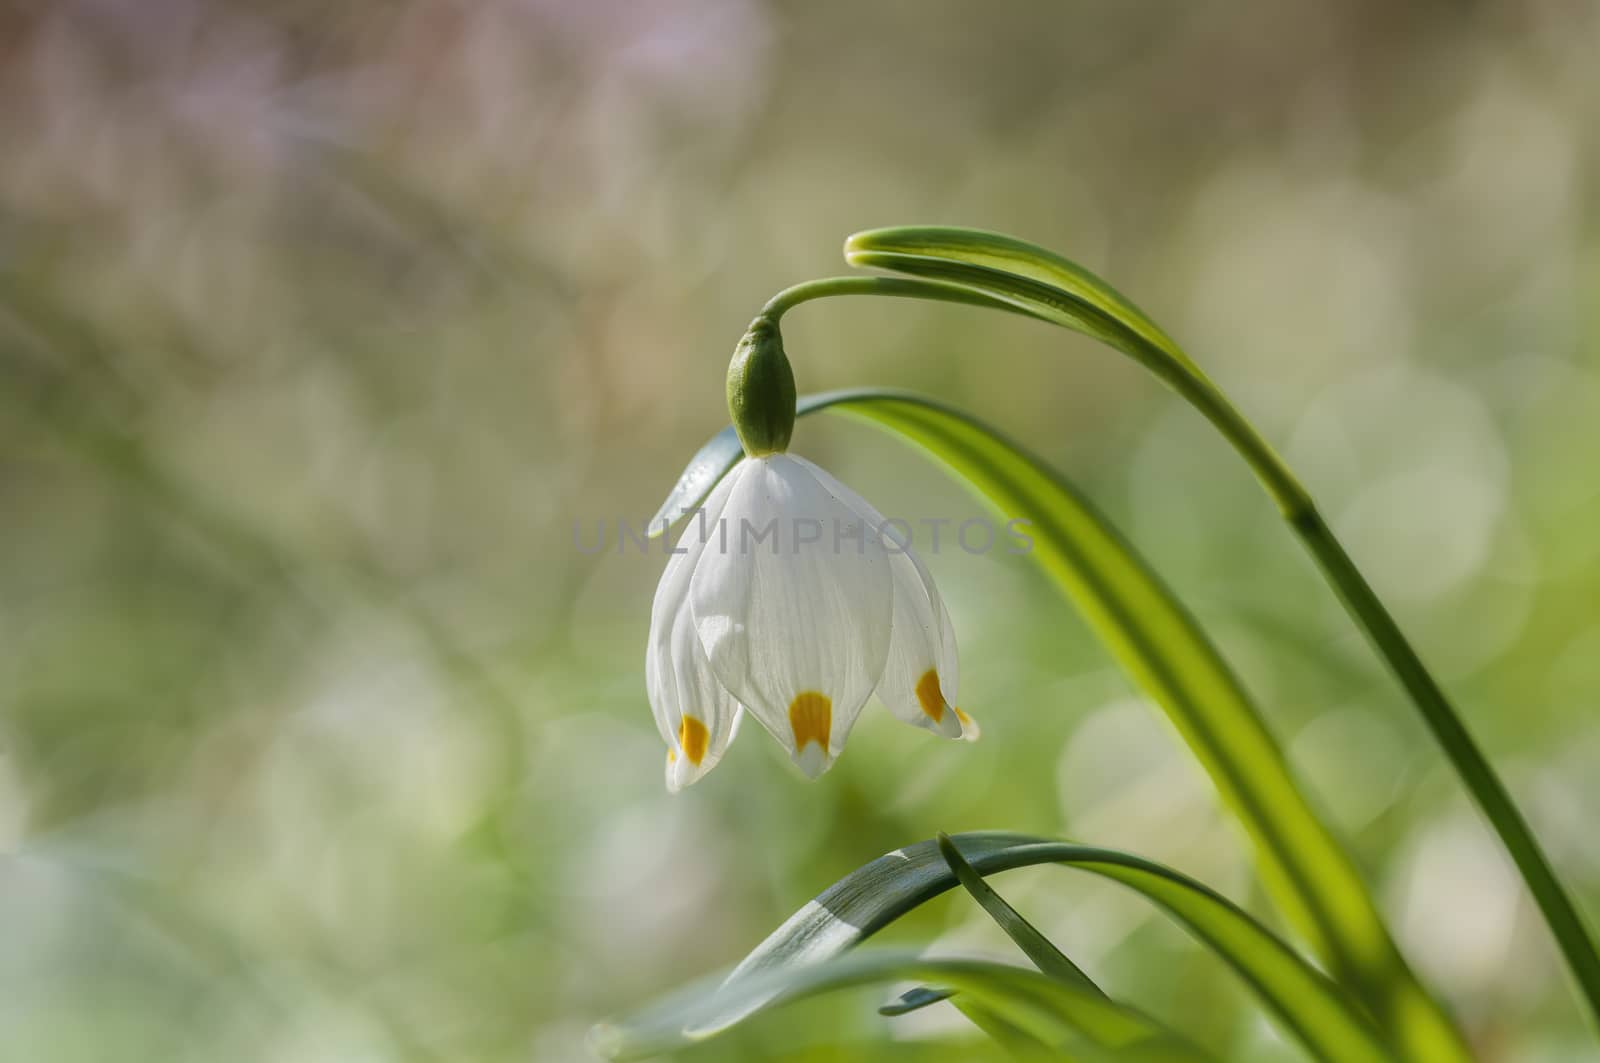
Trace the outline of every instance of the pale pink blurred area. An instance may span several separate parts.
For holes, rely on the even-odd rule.
[[[856,865],[942,830],[1012,828],[1139,850],[1261,909],[1249,854],[1187,750],[1023,557],[925,551],[961,635],[963,707],[983,722],[983,742],[936,744],[868,711],[835,771],[807,785],[762,741],[745,738],[706,781],[669,799],[644,686],[644,642],[663,549],[577,550],[573,529],[645,522],[700,444],[724,425],[727,357],[762,301],[792,282],[844,272],[841,241],[863,227],[922,222],[1005,229],[1084,261],[1149,311],[1226,388],[1298,471],[1507,776],[1586,909],[1600,917],[1594,710],[1600,632],[1600,181],[1599,17],[1583,3],[1051,3],[519,0],[358,3],[65,0],[0,8],[0,1058],[77,1060],[571,1060],[591,1023],[736,960],[807,899]],[[1384,904],[1393,929],[1490,1060],[1595,1059],[1557,957],[1496,848],[1412,714],[1232,454],[1190,410],[1125,359],[1078,336],[966,307],[842,299],[794,310],[785,337],[802,393],[866,384],[917,389],[994,421],[1083,486],[1211,629]],[[1111,989],[1246,1062],[1291,1059],[1247,989],[1145,906],[1070,876],[1018,873],[1012,898]],[[985,1059],[950,1021],[890,1027],[856,994],[703,1046],[686,1060]],[[964,520],[980,505],[920,452],[832,415],[803,419],[793,444],[895,515]],[[931,905],[898,940],[1014,956],[977,909],[958,898]]]

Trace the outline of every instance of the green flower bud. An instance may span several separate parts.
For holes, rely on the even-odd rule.
[[[746,453],[752,457],[787,450],[796,414],[796,389],[792,370],[784,350],[777,320],[762,315],[755,319],[736,347],[727,375],[727,399],[732,422]]]

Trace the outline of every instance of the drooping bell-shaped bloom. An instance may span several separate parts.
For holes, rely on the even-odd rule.
[[[957,653],[951,620],[925,566],[868,502],[807,460],[782,452],[744,458],[725,476],[689,523],[662,577],[654,602],[646,665],[648,691],[657,724],[668,746],[666,780],[672,791],[694,782],[718,763],[747,711],[787,749],[795,763],[813,779],[833,764],[867,700],[874,694],[897,718],[947,737],[977,738],[977,727],[953,702],[957,691]]]

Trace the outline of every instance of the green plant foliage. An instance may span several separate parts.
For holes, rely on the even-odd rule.
[[[1502,840],[1544,916],[1595,1019],[1600,1021],[1600,948],[1516,804],[1442,690],[1333,533],[1298,480],[1255,429],[1176,344],[1146,316],[1101,279],[1064,257],[1016,238],[978,230],[941,227],[902,227],[861,232],[846,240],[846,259],[855,265],[880,268],[967,287],[1030,314],[1098,338],[1148,367],[1205,415],[1250,466],[1318,564],[1350,614],[1398,678],[1468,790]]]
[[[916,442],[961,475],[1005,516],[1030,521],[1034,558],[1076,606],[1126,671],[1164,708],[1256,844],[1263,876],[1279,905],[1309,939],[1338,982],[1349,987],[1392,1042],[1417,1059],[1465,1059],[1458,1035],[1418,982],[1393,943],[1355,867],[1297,788],[1280,750],[1242,686],[1199,626],[1136,553],[1071,485],[1050,468],[975,419],[926,399],[897,392],[861,390],[807,396],[798,404],[801,415],[830,407],[859,416]],[[739,457],[738,439],[726,430],[701,448],[667,504],[680,505],[704,484],[704,491]]]
[[[954,989],[918,986],[904,992],[894,1001],[879,1007],[878,1013],[886,1017],[895,1017],[907,1014],[952,998],[956,993]]]
[[[1150,1063],[1196,1063],[1213,1058],[1149,1018],[1102,997],[1024,969],[985,961],[928,958],[902,951],[875,951],[831,958],[824,962],[772,967],[723,984],[691,987],[620,1023],[597,1027],[590,1040],[594,1048],[608,1058],[622,1060],[641,1058],[702,1041],[764,1011],[807,997],[835,990],[915,978],[936,979],[978,1002],[983,1012],[1049,1050],[1049,1058],[1083,1061],[1138,1060]]]
[[[948,835],[941,833],[937,840],[941,854],[960,883],[1018,946],[1040,971],[1060,981],[1094,992],[1103,992],[1086,974],[996,892],[968,862]]]
[[[1242,910],[1208,888],[1178,872],[1130,854],[1012,833],[975,831],[952,838],[960,856],[980,875],[1040,864],[1060,864],[1092,872],[1122,883],[1164,909],[1241,975],[1270,1010],[1319,1058],[1328,1061],[1388,1060],[1392,1057],[1371,1025],[1340,988]],[[709,1004],[706,989],[696,991],[695,1028],[703,1033],[726,1029],[769,1005],[790,989],[788,982],[767,982],[775,973],[811,970],[829,963],[878,930],[959,882],[937,841],[927,841],[891,852],[847,875],[798,911],[738,965],[722,988],[710,993],[721,1003]],[[1096,989],[1058,978],[1053,983],[1071,991],[1074,1000],[1106,998]],[[965,993],[967,986],[936,974],[923,976]]]

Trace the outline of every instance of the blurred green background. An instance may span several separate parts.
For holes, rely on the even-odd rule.
[[[937,221],[1013,231],[1099,270],[1175,334],[1283,451],[1469,718],[1591,917],[1600,915],[1600,181],[1600,15],[1587,3],[1040,3],[541,0],[351,4],[70,1],[0,8],[0,1059],[39,1061],[580,1061],[588,1024],[735,960],[827,882],[884,851],[944,829],[1006,828],[1065,835],[1169,861],[1265,914],[1242,841],[1181,744],[1020,557],[923,548],[962,636],[962,704],[985,725],[980,744],[940,743],[869,708],[836,769],[809,785],[753,726],[705,782],[669,798],[642,677],[649,604],[665,555],[616,548],[615,523],[646,520],[696,447],[725,422],[721,373],[744,324],[778,287],[841,270],[841,239],[866,226]],[[848,299],[805,307],[786,321],[801,391],[877,383],[923,390],[999,423],[1082,484],[1186,598],[1240,669],[1314,795],[1353,847],[1411,959],[1461,1015],[1486,1060],[1600,1059],[1541,922],[1442,759],[1242,466],[1199,418],[1128,361],[1060,330],[973,309]],[[1297,1060],[1234,977],[1136,898],[1086,876],[1043,870],[1006,874],[996,884],[1104,985],[1240,1060]],[[805,1005],[684,1055],[689,1060],[991,1059],[949,1006],[886,1022],[866,990]],[[867,428],[821,416],[801,422],[794,444],[895,516],[966,518],[982,510],[923,457]],[[1015,955],[974,904],[947,896],[886,936],[951,952]],[[604,525],[605,553],[575,549]]]

